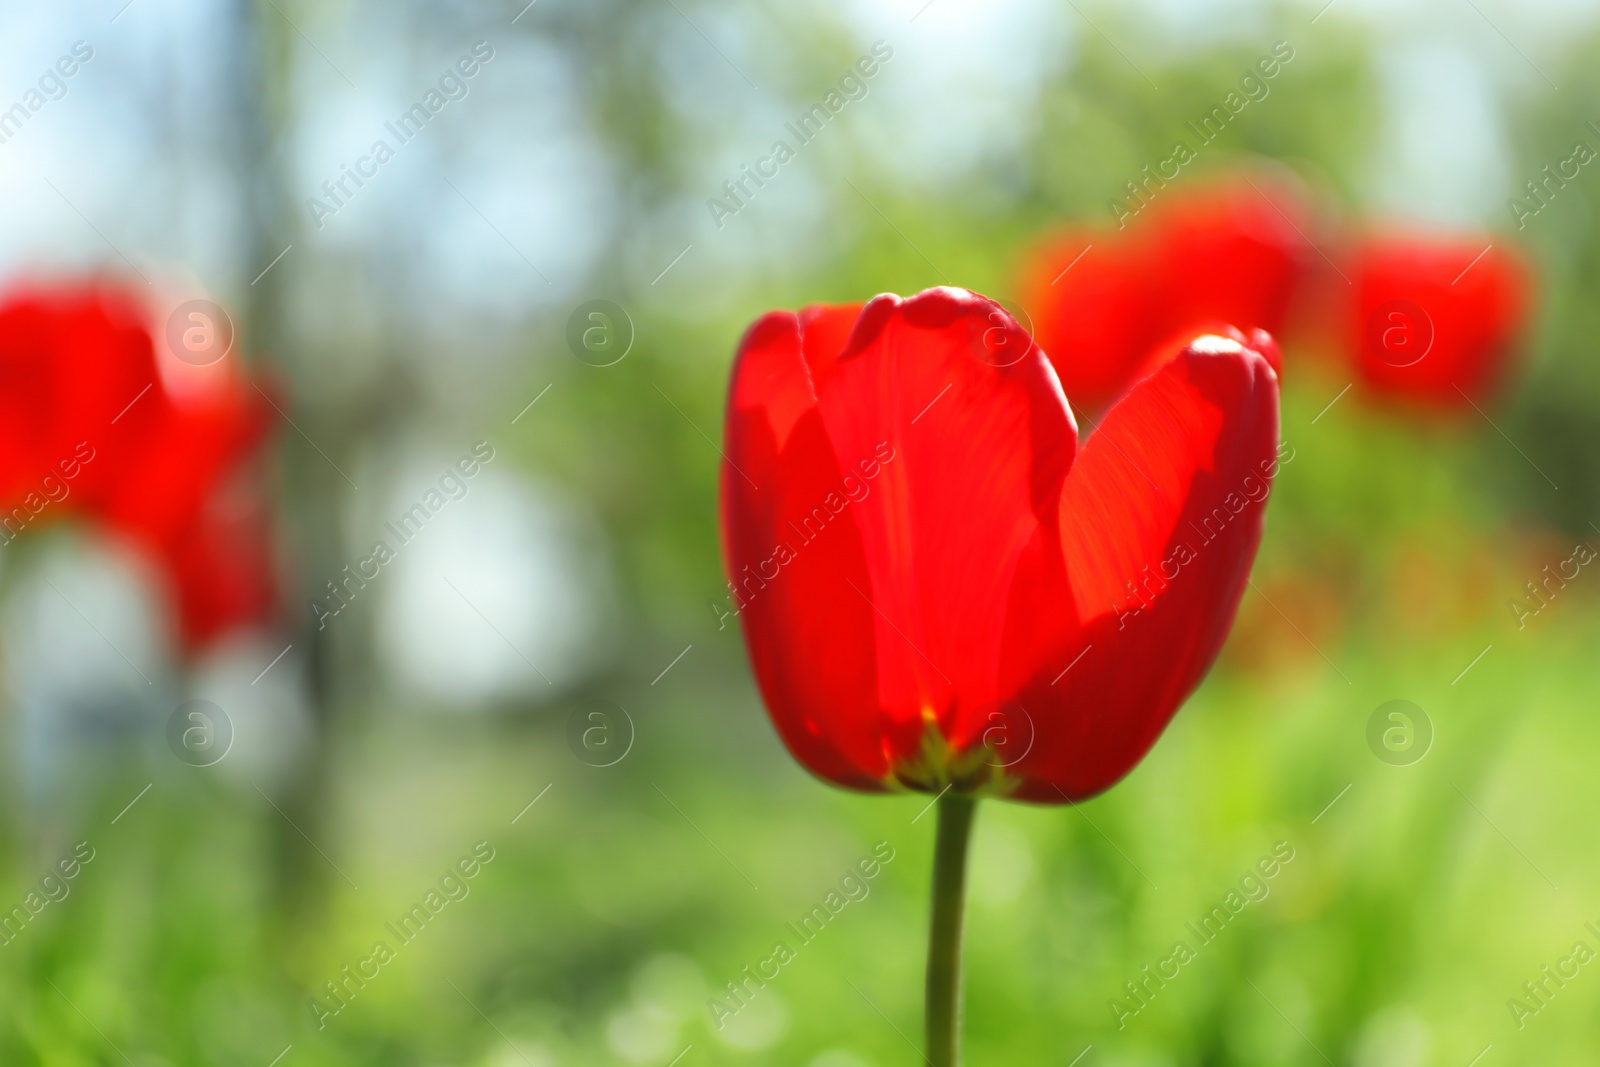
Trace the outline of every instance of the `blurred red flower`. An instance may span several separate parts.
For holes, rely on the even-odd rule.
[[[271,619],[278,604],[274,548],[271,536],[272,517],[261,471],[248,462],[206,497],[199,512],[166,539],[152,545],[174,596],[183,648],[197,649],[242,626]]]
[[[1364,238],[1355,248],[1349,286],[1336,286],[1348,300],[1341,341],[1368,393],[1451,409],[1485,401],[1505,382],[1518,338],[1524,330],[1531,306],[1531,272],[1518,253],[1483,236],[1438,237],[1399,233],[1382,233]]]
[[[1156,191],[1148,206],[1118,230],[1074,228],[1047,239],[1025,259],[1019,285],[1023,307],[1033,320],[1033,333],[1049,356],[1069,397],[1080,411],[1099,412],[1141,376],[1143,361],[1156,346],[1177,337],[1188,338],[1218,322],[1280,334],[1314,252],[1304,235],[1311,222],[1306,197],[1284,179],[1262,175],[1253,178],[1240,176],[1188,190]]]
[[[1214,660],[1233,619],[1260,536],[1266,497],[1278,464],[1278,382],[1267,357],[1238,335],[1197,337],[1128,391],[1084,444],[1046,355],[997,303],[964,290],[934,288],[909,299],[884,294],[865,304],[769,312],[748,329],[731,372],[720,512],[729,585],[762,694],[778,731],[797,760],[822,778],[856,789],[984,790],[1040,802],[1080,799],[1109,787],[1137,763]]]
[[[192,651],[235,626],[263,618],[276,602],[265,532],[268,512],[258,490],[239,480],[241,467],[264,440],[271,407],[228,361],[204,368],[160,365],[147,322],[149,309],[130,293],[109,285],[88,284],[50,288],[22,288],[0,300],[0,540],[8,543],[30,527],[74,515],[87,518],[133,546],[158,567],[172,595],[184,648]]]

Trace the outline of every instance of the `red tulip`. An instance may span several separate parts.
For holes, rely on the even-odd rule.
[[[124,295],[110,291],[72,289],[65,291],[24,291],[10,295],[0,306],[0,497],[6,541],[37,524],[98,506],[126,468],[127,446],[155,416],[155,403],[142,406],[135,401],[155,379],[155,366],[141,308]]]
[[[1387,235],[1368,239],[1358,247],[1352,271],[1344,341],[1357,375],[1371,393],[1454,409],[1488,399],[1506,378],[1517,339],[1526,326],[1531,300],[1531,276],[1523,260],[1506,246],[1481,236],[1443,239],[1411,235]]]
[[[214,491],[196,516],[171,538],[152,547],[169,584],[176,605],[180,641],[183,647],[196,650],[239,628],[271,618],[278,602],[269,505],[261,484],[261,472],[248,468],[237,471]]]
[[[1154,364],[1083,443],[1050,360],[1014,320],[993,301],[960,289],[932,289],[906,300],[884,294],[865,304],[768,313],[745,334],[733,368],[726,424],[721,508],[726,565],[756,678],[777,730],[797,760],[822,778],[854,789],[992,792],[1045,803],[1087,797],[1112,785],[1136,764],[1210,666],[1230,626],[1259,540],[1265,500],[1278,462],[1278,385],[1267,335],[1206,335]],[[1099,354],[1070,350],[1056,367]]]
[[[1157,190],[1147,206],[1116,230],[1076,229],[1051,238],[1026,260],[1020,283],[1022,305],[1032,317],[1035,336],[1050,355],[1065,390],[1079,410],[1100,411],[1137,380],[1137,368],[1156,344],[1177,334],[1195,335],[1202,324],[1221,322],[1277,334],[1282,329],[1312,253],[1304,235],[1309,213],[1301,193],[1282,182],[1259,176],[1191,190]]]
[[[1057,368],[1057,375],[1078,409],[1099,412],[1127,386],[1136,364],[1147,352],[1162,330],[1156,305],[1160,298],[1145,275],[1151,256],[1146,246],[1110,232],[1086,228],[1058,233],[1027,259],[1018,290],[1034,334],[1048,353],[1065,364]]]
[[[221,488],[261,443],[268,425],[266,402],[228,362],[205,368],[161,366],[147,325],[148,309],[130,294],[105,285],[19,291],[0,303],[0,528],[7,543],[26,530],[72,515],[86,516],[157,563],[177,602],[184,646],[192,649],[232,625],[261,618],[272,598],[265,554],[249,547],[264,536],[265,511],[256,510],[263,529],[246,531],[219,518]],[[224,562],[264,569],[247,575],[222,567]]]

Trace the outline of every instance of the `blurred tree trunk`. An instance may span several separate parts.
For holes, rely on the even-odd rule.
[[[292,965],[305,941],[315,935],[335,873],[310,841],[330,850],[332,748],[335,738],[334,720],[340,703],[330,631],[318,629],[306,604],[317,591],[311,583],[337,571],[343,479],[293,428],[280,421],[276,438],[276,491],[279,543],[293,550],[283,557],[288,638],[305,662],[311,736],[287,782],[274,799],[284,813],[266,811],[273,842],[274,938],[285,964]],[[315,441],[339,454],[332,441],[319,434],[320,413],[297,406],[294,369],[287,356],[304,343],[292,327],[287,303],[296,266],[309,254],[288,185],[292,132],[296,124],[294,29],[267,0],[236,0],[236,110],[239,117],[238,172],[247,223],[242,259],[245,293],[241,306],[244,348],[262,369],[274,402]]]

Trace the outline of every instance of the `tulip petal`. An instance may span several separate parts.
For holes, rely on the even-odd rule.
[[[1278,463],[1277,377],[1265,357],[1231,337],[1205,336],[1134,387],[1088,439],[1064,487],[1060,507],[1063,586],[1017,590],[1010,631],[1015,634],[1052,594],[1058,597],[1054,655],[1041,660],[1036,640],[1013,645],[1011,662],[1020,678],[1016,698],[1039,734],[1031,749],[1010,768],[1021,798],[1050,802],[1087,797],[1113,784],[1138,762],[1215,659],[1237,609],[1261,533],[1265,499]]]
[[[725,433],[726,461],[722,469],[722,522],[727,573],[756,678],[782,739],[801,764],[825,779],[863,790],[882,789],[888,766],[876,697],[872,607],[843,587],[843,579],[871,586],[854,513],[812,512],[843,484],[843,476],[815,405],[808,362],[824,370],[842,348],[857,306],[767,314],[747,332],[734,365]]]
[[[839,597],[872,601],[878,703],[888,725],[899,776],[928,785],[919,763],[933,728],[945,746],[968,748],[983,726],[985,708],[1000,696],[1000,663],[1009,589],[1019,562],[1042,524],[1052,524],[1061,484],[1076,449],[1076,427],[1047,358],[999,304],[963,290],[932,289],[909,299],[881,295],[863,309],[845,352],[819,384],[818,408],[842,470],[853,477],[843,493],[860,531],[870,579],[854,590],[835,578]]]

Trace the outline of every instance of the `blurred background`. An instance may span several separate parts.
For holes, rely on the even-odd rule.
[[[149,300],[156,329],[187,299],[215,300],[239,330],[231,360],[265,383],[278,409],[267,454],[281,613],[186,653],[150,576],[115,544],[70,521],[32,532],[0,551],[1,800],[0,1057],[5,1065],[332,1065],[783,1064],[854,1067],[917,1063],[931,830],[924,797],[862,798],[819,785],[786,755],[764,716],[724,594],[715,511],[725,376],[741,330],[762,311],[951,283],[1016,300],[1016,262],[1042,232],[1074,220],[1109,226],[1108,201],[1281,41],[1295,56],[1191,169],[1283,166],[1330,212],[1487,235],[1532,261],[1538,296],[1509,386],[1481,410],[1446,419],[1341,393],[1350,379],[1310,341],[1288,346],[1282,434],[1296,451],[1280,475],[1253,584],[1219,664],[1139,769],[1107,795],[1071,809],[987,803],[978,818],[969,919],[967,1046],[970,1063],[1447,1065],[1576,1062],[1600,1037],[1600,861],[1596,840],[1600,581],[1583,569],[1533,618],[1507,606],[1583,543],[1600,546],[1598,179],[1586,170],[1520,228],[1507,199],[1600,134],[1600,4],[1338,0],[1333,3],[847,0],[814,5],[613,0],[389,4],[287,0],[98,0],[0,9],[0,110],[77,61],[0,133],[0,284],[110,278]],[[893,861],[724,1026],[710,1006],[881,842]],[[1275,848],[1293,856],[1194,961],[1140,1002],[1128,990]],[[753,194],[725,192],[867,55],[882,61],[861,92]],[[399,549],[352,597],[329,596],[380,539]],[[442,485],[448,502],[408,539],[387,530]],[[1410,736],[1374,742],[1374,714],[1402,699]]]

